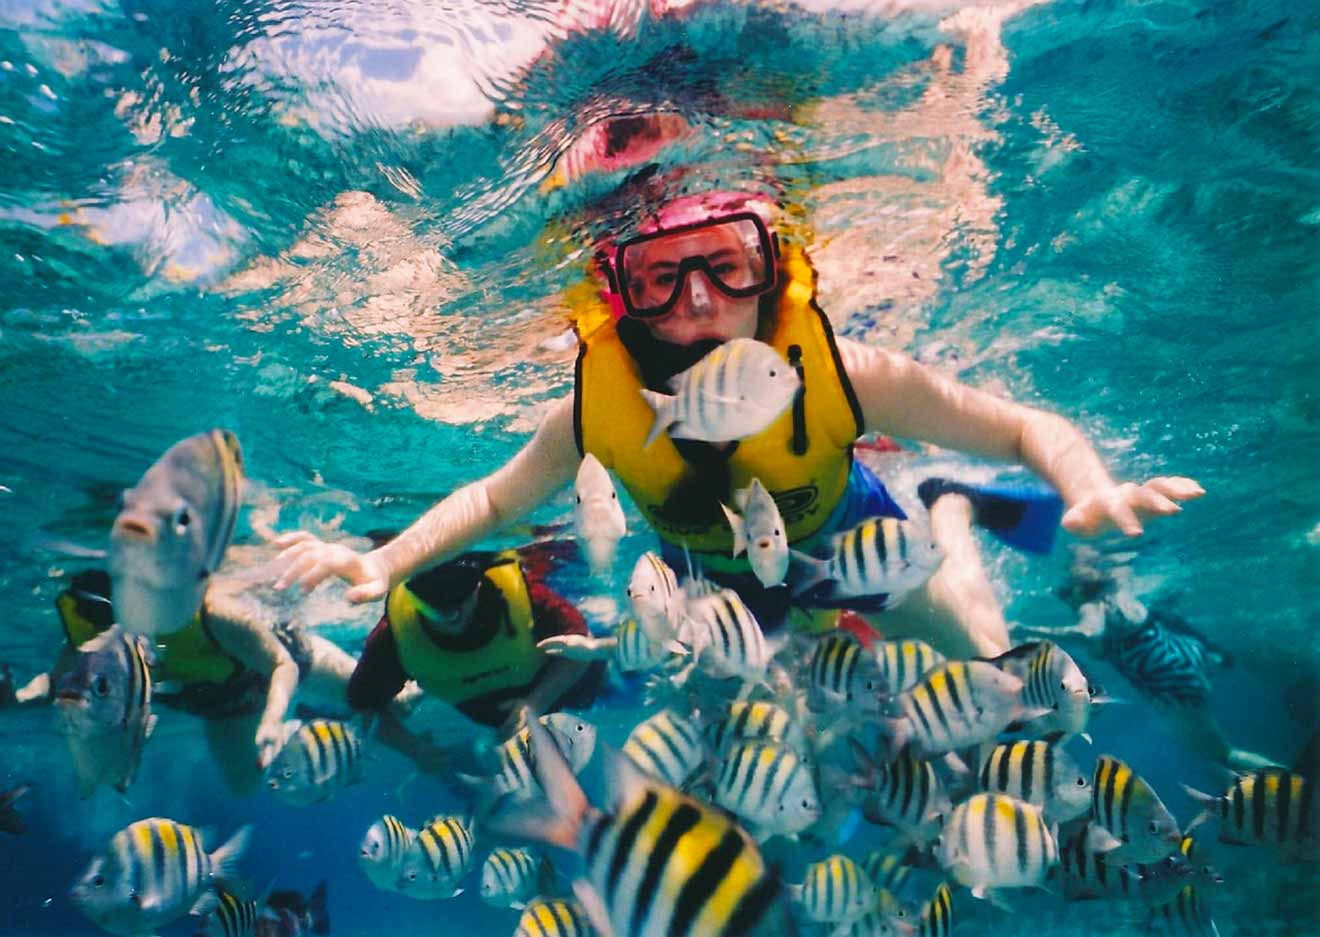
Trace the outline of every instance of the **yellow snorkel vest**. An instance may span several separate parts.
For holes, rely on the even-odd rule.
[[[725,503],[732,505],[732,492],[759,478],[775,500],[784,521],[789,542],[797,544],[819,531],[846,493],[852,461],[852,444],[864,429],[860,407],[843,368],[828,319],[815,303],[815,273],[799,248],[785,244],[780,261],[781,289],[770,335],[757,337],[776,348],[798,371],[804,384],[792,406],[763,432],[740,441],[727,462],[731,490],[725,493]],[[577,368],[575,428],[581,453],[591,452],[617,476],[647,520],[663,540],[703,554],[700,561],[709,568],[727,571],[747,571],[746,557],[731,562],[732,532],[723,517],[702,523],[677,523],[662,509],[673,490],[694,472],[665,433],[646,449],[642,447],[655,415],[638,391],[644,386],[638,367],[619,338],[613,317],[597,309],[577,317],[584,330]]]
[[[536,646],[531,602],[516,551],[505,551],[482,575],[503,599],[503,612],[494,619],[482,616],[450,641],[426,630],[424,619],[441,617],[425,596],[425,574],[393,587],[386,600],[386,613],[404,671],[428,692],[456,706],[481,695],[528,687],[548,659]]]
[[[215,642],[205,624],[203,609],[199,609],[182,629],[156,637],[152,675],[154,680],[176,682],[183,685],[202,683],[225,683],[244,669]],[[81,589],[65,589],[56,597],[56,606],[69,644],[76,648],[114,625],[110,598]]]

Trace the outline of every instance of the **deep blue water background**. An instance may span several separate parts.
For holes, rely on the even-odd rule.
[[[1320,680],[1320,314],[1320,18],[1309,3],[1051,2],[1009,19],[1001,31],[1006,68],[970,82],[978,41],[924,12],[719,6],[644,25],[632,39],[597,33],[544,42],[547,8],[495,5],[421,11],[399,4],[0,2],[0,656],[21,680],[50,664],[60,639],[51,603],[67,573],[89,565],[51,542],[103,548],[117,494],[175,439],[216,424],[239,433],[257,487],[239,541],[252,543],[251,516],[280,506],[278,529],[336,523],[352,533],[407,523],[438,496],[499,463],[525,441],[543,404],[570,387],[573,351],[558,293],[581,278],[580,232],[602,227],[600,199],[620,177],[589,178],[543,194],[554,157],[602,107],[680,112],[697,131],[660,157],[722,183],[777,184],[816,236],[829,312],[844,333],[902,348],[974,382],[1062,412],[1083,426],[1119,475],[1190,474],[1209,493],[1129,547],[1146,594],[1177,594],[1180,611],[1233,654],[1213,709],[1233,741],[1289,763],[1316,722]],[[255,883],[305,889],[328,879],[334,934],[508,932],[515,920],[466,897],[428,906],[373,891],[354,866],[355,847],[370,820],[388,809],[415,824],[448,803],[443,791],[382,754],[359,789],[303,811],[226,794],[192,721],[166,713],[127,804],[105,793],[77,802],[62,742],[48,713],[0,713],[0,789],[31,779],[26,838],[0,840],[0,934],[91,934],[63,896],[93,850],[131,819],[160,814],[227,833],[242,822],[257,824],[245,870]],[[1215,910],[1223,934],[1317,932],[1314,868],[1278,869],[1252,852],[1223,858],[1236,876]],[[1216,776],[1181,749],[1142,703],[1096,717],[1097,748],[1130,759],[1185,821],[1195,812],[1177,782],[1214,788]],[[1067,567],[1068,550],[1031,562],[987,546],[1011,620],[1062,625],[1068,611],[1049,594]],[[1028,905],[1042,931],[1112,933],[1128,926],[1104,903],[1058,912],[1047,898]],[[960,899],[957,911],[1003,933],[1021,932],[1003,916]],[[920,271],[859,288],[894,253]],[[775,119],[744,117],[729,102],[791,104]],[[621,740],[631,723],[614,711],[596,715],[607,738]],[[372,613],[328,629],[352,648]],[[923,67],[943,42],[954,50],[950,75]],[[917,470],[902,467],[891,481],[902,496]],[[564,521],[563,498],[533,519]]]

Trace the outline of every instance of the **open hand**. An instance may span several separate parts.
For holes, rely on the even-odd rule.
[[[288,565],[274,584],[276,589],[286,589],[295,584],[309,592],[332,574],[352,584],[346,595],[347,601],[354,603],[365,603],[380,599],[388,592],[390,585],[388,571],[375,552],[362,554],[342,544],[325,542],[305,531],[297,531],[277,537],[274,544],[282,549],[275,562]]]
[[[1153,478],[1141,485],[1129,482],[1110,486],[1097,491],[1075,503],[1062,517],[1061,524],[1069,532],[1082,536],[1095,536],[1111,527],[1116,527],[1128,536],[1140,536],[1143,532],[1141,517],[1169,515],[1182,511],[1179,502],[1194,499],[1204,494],[1204,490],[1194,479],[1178,476],[1162,476]]]

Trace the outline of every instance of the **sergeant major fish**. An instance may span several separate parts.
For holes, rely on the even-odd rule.
[[[496,767],[493,788],[497,795],[511,794],[521,798],[533,795],[536,790],[535,758],[529,727],[524,726],[495,750]],[[547,728],[558,749],[571,765],[574,772],[581,771],[590,759],[596,744],[596,728],[592,724],[566,713],[552,713],[538,718],[540,723]]]
[[[316,719],[304,724],[298,720],[287,721],[284,726],[285,743],[266,770],[267,786],[281,799],[294,805],[305,806],[326,800],[340,788],[359,782],[362,778],[364,763],[362,743],[353,726],[334,720]]]
[[[233,432],[215,429],[183,439],[166,451],[133,488],[123,494],[123,506],[113,523],[108,561],[115,617],[128,633],[153,637],[182,629],[200,607],[210,576],[218,570],[233,533],[241,499],[244,475],[242,451]]]
[[[482,901],[494,907],[522,909],[537,895],[550,893],[554,887],[554,872],[547,859],[534,855],[531,850],[500,847],[492,850],[483,863],[481,874],[480,894]]]
[[[824,559],[794,550],[791,555],[802,570],[793,583],[793,595],[802,595],[827,582],[831,585],[825,598],[838,599],[869,597],[883,594],[898,597],[921,586],[932,576],[943,560],[943,551],[928,537],[919,536],[910,522],[890,517],[872,517],[851,529],[831,537],[831,554]]]
[[[807,698],[817,710],[873,715],[879,713],[887,689],[874,656],[859,640],[846,632],[833,631],[817,639],[808,663]]]
[[[70,892],[71,900],[85,916],[107,932],[125,937],[149,934],[189,913],[201,916],[209,912],[218,900],[212,885],[233,878],[251,829],[243,826],[231,839],[212,853],[206,853],[198,830],[162,817],[137,821],[114,835],[105,850],[94,859]]]
[[[143,749],[158,720],[151,712],[152,686],[149,651],[144,637],[127,635],[117,625],[87,641],[78,648],[74,663],[57,681],[52,698],[61,718],[77,775],[81,797],[89,797],[99,784],[108,784],[123,793],[132,784],[140,764]]]
[[[936,858],[951,875],[980,898],[993,897],[996,889],[1044,885],[1047,874],[1057,861],[1056,835],[1045,824],[1038,807],[1002,795],[981,793],[956,806],[941,835],[935,851]]]
[[[584,544],[592,572],[598,575],[608,570],[613,564],[618,543],[626,535],[626,520],[616,491],[607,471],[595,455],[588,453],[582,459],[574,483],[574,525],[577,538]]]
[[[715,594],[692,600],[688,604],[688,615],[680,635],[680,642],[689,648],[695,665],[699,665],[704,672],[716,677],[738,677],[751,683],[764,682],[774,652],[768,643],[756,618],[738,593],[731,589],[722,589]],[[676,678],[675,683],[682,683],[682,678]]]
[[[933,668],[945,662],[945,657],[925,642],[914,639],[900,639],[877,642],[872,649],[888,693],[897,694],[909,689]]]
[[[703,732],[712,755],[720,755],[730,746],[743,741],[763,740],[786,745],[805,758],[812,754],[813,748],[806,732],[787,709],[774,702],[762,700],[752,701],[741,700],[732,702],[722,714],[707,725]]]
[[[308,898],[291,891],[273,892],[262,901],[254,899],[241,899],[221,886],[217,886],[218,904],[199,932],[198,937],[305,937],[330,934],[326,885],[323,881]]]
[[[622,749],[622,754],[628,757],[645,773],[675,788],[682,788],[700,767],[705,754],[702,737],[697,727],[671,710],[663,710],[639,724],[629,735]]]
[[[1062,823],[1082,815],[1091,805],[1091,783],[1063,748],[1041,741],[1018,741],[995,746],[984,760],[978,776],[978,790],[1005,794],[1041,807],[1048,821]]]
[[[473,861],[475,840],[471,820],[455,816],[441,816],[433,819],[420,830],[409,847],[401,866],[396,890],[409,897],[421,900],[431,900],[455,897],[464,891],[457,885],[470,871]]]
[[[878,898],[877,888],[858,864],[847,856],[837,854],[811,864],[806,868],[802,885],[788,885],[789,893],[801,906],[806,917],[814,922],[843,924],[861,916],[874,907]]]
[[[734,496],[735,505],[740,513],[735,513],[728,506],[721,504],[733,534],[732,556],[736,557],[745,551],[753,573],[765,587],[772,588],[782,584],[787,573],[789,564],[789,551],[784,522],[773,498],[758,478],[754,478],[749,486],[736,492]]]
[[[626,759],[609,751],[605,760],[609,813],[590,805],[564,759],[542,726],[531,724],[536,769],[552,812],[509,801],[487,821],[488,828],[514,839],[534,838],[577,851],[585,867],[585,884],[578,892],[597,930],[623,937],[728,937],[732,935],[779,935],[793,932],[782,899],[782,883],[763,859],[752,838],[725,814],[642,774]]]
[[[551,636],[538,642],[537,647],[550,656],[558,656],[580,661],[612,660],[620,673],[630,673],[653,670],[665,662],[671,652],[650,640],[635,618],[628,618],[619,624],[614,633],[608,636],[568,635]]]
[[[1024,681],[1023,700],[1028,707],[1040,710],[1043,714],[1030,722],[1024,729],[1034,735],[1054,741],[1060,741],[1077,734],[1085,735],[1095,692],[1074,660],[1061,647],[1050,641],[1036,641],[1017,646],[989,662]]]
[[[897,697],[896,703],[903,716],[881,723],[881,731],[889,736],[889,755],[895,754],[910,745],[920,757],[930,757],[978,744],[993,737],[1015,720],[1040,714],[1039,710],[1026,710],[1021,699],[1022,681],[988,663],[977,661],[950,661],[933,668],[915,685]]]
[[[403,862],[417,832],[407,827],[393,815],[386,814],[372,824],[365,835],[359,851],[358,862],[364,872],[376,887],[383,890],[392,891],[396,889]]]
[[[1152,788],[1125,763],[1109,755],[1102,755],[1097,761],[1092,784],[1093,821],[1088,832],[1088,849],[1107,853],[1106,858],[1110,863],[1150,863],[1163,859],[1179,848],[1182,838],[1176,821]]]
[[[525,908],[518,921],[513,937],[595,937],[595,933],[584,909],[575,901],[552,898],[538,898]]]
[[[1223,842],[1241,845],[1269,845],[1294,854],[1299,858],[1311,859],[1320,852],[1320,838],[1316,812],[1313,806],[1314,782],[1300,774],[1281,769],[1263,769],[1252,772],[1237,774],[1224,795],[1213,796],[1183,785],[1188,794],[1206,808],[1188,827],[1189,832],[1215,816],[1220,820],[1219,840]]]
[[[752,833],[759,839],[775,835],[793,836],[806,830],[821,818],[823,811],[812,766],[790,747],[773,743],[760,741],[735,744],[727,749],[715,776],[714,802],[743,819]]]
[[[686,596],[679,587],[673,570],[655,553],[648,551],[639,558],[633,569],[626,592],[633,612],[646,637],[655,644],[680,653],[683,649],[676,640],[685,615]]]
[[[1186,857],[1176,852],[1157,863],[1128,865],[1111,862],[1104,851],[1098,852],[1088,846],[1090,836],[1084,827],[1061,847],[1059,858],[1064,880],[1064,895],[1070,900],[1101,897],[1138,901],[1153,905],[1168,903],[1187,884],[1194,873],[1193,867]]]
[[[789,407],[802,385],[796,372],[773,347],[750,338],[736,338],[719,345],[694,365],[671,379],[668,385],[674,395],[670,396],[643,388],[639,391],[656,415],[642,448],[648,448],[666,429],[671,438],[718,442],[728,442],[754,436],[767,428]]]
[[[951,801],[930,762],[918,759],[906,753],[889,763],[875,764],[855,740],[849,739],[855,758],[864,770],[864,782],[867,793],[862,806],[863,815],[872,823],[894,827],[905,841],[920,845],[928,843],[938,835],[939,830],[952,811]]]

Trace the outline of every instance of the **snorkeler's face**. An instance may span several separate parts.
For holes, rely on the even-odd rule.
[[[759,297],[755,295],[738,297],[727,295],[726,286],[745,287],[764,277],[760,257],[750,258],[745,242],[731,226],[714,226],[686,231],[639,245],[639,254],[631,263],[634,295],[644,302],[660,303],[671,293],[678,278],[683,280],[678,297],[671,310],[663,316],[644,320],[657,339],[684,346],[702,340],[726,341],[737,337],[753,337],[756,331]],[[680,270],[680,264],[693,257],[706,260],[701,268]]]

